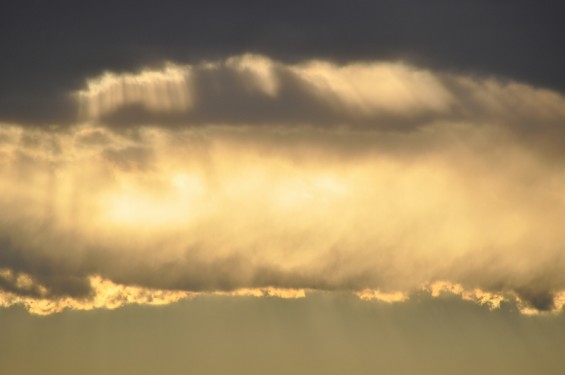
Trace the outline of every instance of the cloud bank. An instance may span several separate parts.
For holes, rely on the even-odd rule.
[[[428,70],[400,63],[369,62],[340,65],[320,60],[289,64],[254,55],[242,55],[223,60],[189,65],[169,63],[162,69],[146,69],[125,73],[110,72],[88,79],[84,88],[71,92],[79,117],[75,125],[32,128],[16,123],[0,126],[0,285],[3,306],[21,302],[33,311],[47,313],[65,308],[113,307],[128,303],[172,302],[199,293],[301,296],[306,291],[352,291],[361,298],[398,302],[423,289],[436,296],[443,290],[494,308],[505,300],[514,300],[524,312],[561,310],[565,285],[564,234],[560,225],[565,219],[564,133],[565,99],[560,94],[522,84]],[[117,292],[104,300],[100,285]],[[40,301],[48,306],[33,308]]]

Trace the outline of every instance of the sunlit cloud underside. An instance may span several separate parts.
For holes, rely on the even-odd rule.
[[[559,145],[564,136],[565,100],[558,94],[518,83],[430,71],[400,63],[380,62],[339,66],[322,60],[286,65],[261,56],[246,55],[188,66],[169,63],[162,68],[120,74],[109,72],[88,79],[83,89],[70,94],[80,114],[75,125],[42,129],[7,123],[0,127],[0,242],[0,306],[22,304],[32,313],[47,314],[67,309],[117,308],[126,304],[165,304],[202,295],[266,296],[295,298],[319,291],[350,291],[362,299],[400,303],[423,291],[434,297],[448,293],[495,309],[508,300],[524,313],[559,312],[565,301],[564,249],[565,193],[564,155]]]

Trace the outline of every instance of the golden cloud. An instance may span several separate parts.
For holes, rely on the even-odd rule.
[[[565,239],[560,223],[565,220],[565,159],[560,147],[564,135],[565,99],[558,94],[522,85],[428,71],[397,63],[369,63],[340,66],[322,61],[289,65],[247,54],[223,61],[121,74],[111,73],[90,80],[77,97],[86,118],[72,127],[42,129],[10,124],[0,125],[0,280],[4,304],[22,303],[35,312],[118,306],[128,303],[168,303],[200,293],[269,296],[296,298],[317,290],[350,290],[363,299],[400,302],[425,286],[432,296],[447,292],[495,309],[512,297],[524,312],[561,310],[563,303],[565,257],[560,246]],[[139,124],[119,127],[120,122],[111,116],[131,105],[159,115]],[[181,125],[171,126],[168,116],[180,113]],[[335,114],[340,125],[323,122]]]

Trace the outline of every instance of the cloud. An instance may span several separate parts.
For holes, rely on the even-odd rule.
[[[0,43],[3,47],[0,65],[0,120],[39,125],[73,123],[75,114],[67,93],[82,88],[85,78],[101,75],[106,70],[117,72],[135,71],[143,66],[155,66],[164,61],[177,61],[183,64],[194,64],[203,60],[213,60],[250,51],[271,56],[286,63],[315,59],[346,63],[354,61],[401,60],[439,70],[445,70],[505,77],[535,85],[563,91],[565,84],[562,67],[565,63],[560,37],[563,33],[561,2],[550,1],[541,6],[536,1],[518,1],[511,8],[505,4],[480,1],[457,4],[446,2],[423,3],[419,1],[409,0],[400,3],[393,1],[366,2],[312,1],[307,4],[287,2],[274,5],[250,0],[236,6],[228,1],[198,4],[143,2],[126,1],[119,4],[105,1],[88,4],[10,2],[4,6],[0,21],[2,28]]]
[[[384,293],[379,290],[365,289],[356,293],[359,299],[367,301],[372,300],[382,301],[388,303],[403,302],[405,301],[410,297],[404,293],[400,292],[388,293]]]
[[[424,69],[397,62],[369,62],[338,65],[326,61],[314,60],[293,64],[286,64],[258,55],[247,54],[222,60],[191,65],[176,65],[170,62],[163,69],[143,70],[136,73],[117,74],[108,72],[88,80],[85,87],[73,93],[82,121],[87,121],[118,129],[148,125],[162,127],[183,127],[211,125],[246,126],[252,125],[281,126],[359,127],[395,131],[405,131],[428,125],[432,122],[461,122],[494,125],[519,136],[532,136],[539,142],[538,134],[548,138],[549,133],[561,132],[560,122],[565,115],[562,96],[552,91],[535,88],[515,82],[471,77]]]
[[[91,78],[83,89],[74,92],[77,107],[85,108],[81,122],[68,127],[32,128],[15,123],[0,126],[0,284],[6,304],[42,301],[50,306],[37,311],[57,311],[66,306],[113,306],[114,299],[95,304],[99,292],[93,284],[93,276],[119,287],[119,301],[151,301],[155,293],[214,293],[301,296],[306,291],[350,291],[365,299],[400,301],[425,288],[433,295],[443,290],[494,308],[504,300],[514,301],[523,312],[560,310],[565,288],[562,223],[565,218],[563,155],[564,98],[557,93],[520,84],[434,71],[397,63],[369,62],[338,65],[323,60],[289,64],[259,56],[247,55],[189,66],[171,63],[162,70],[116,73]]]
[[[190,106],[190,95],[186,81],[189,79],[190,69],[184,69],[173,66],[168,66],[161,71],[145,71],[134,75],[128,74],[118,75],[107,73],[95,80],[87,80],[87,88],[77,93],[80,104],[79,111],[79,116],[87,118],[97,118],[120,107],[130,105],[139,105],[150,111],[180,111],[187,110]]]
[[[305,298],[305,291],[297,289],[267,288],[247,288],[237,289],[229,292],[221,291],[208,293],[162,290],[117,284],[99,276],[89,276],[88,281],[92,290],[89,296],[79,298],[70,296],[54,299],[48,297],[48,291],[40,286],[35,285],[33,280],[28,275],[20,274],[15,278],[11,270],[0,270],[0,282],[3,280],[16,281],[20,290],[0,290],[0,307],[9,307],[15,305],[23,305],[30,313],[40,315],[48,315],[58,313],[65,310],[71,310],[86,311],[96,309],[114,309],[132,304],[157,306],[171,304],[189,298],[193,298],[204,295],[231,297],[272,297],[290,299]],[[21,294],[22,289],[29,289],[36,288],[40,291],[38,295]]]
[[[93,291],[91,298],[77,298],[67,297],[56,299],[45,298],[45,296],[37,298],[32,298],[28,296],[24,296],[11,292],[0,292],[0,307],[7,307],[19,304],[24,306],[31,314],[47,315],[60,312],[66,309],[79,310],[90,310],[98,308],[114,309],[129,304],[161,305],[176,302],[182,299],[190,297],[190,293],[178,291],[166,291],[154,290],[132,286],[128,286],[118,285],[110,281],[96,276],[91,276],[89,281]]]
[[[349,124],[354,125],[399,127],[417,125],[427,116],[447,113],[451,104],[449,92],[434,74],[401,64],[381,63],[340,66],[321,61],[313,61],[296,65],[285,65],[258,55],[243,55],[216,62],[208,62],[193,66],[179,66],[170,64],[162,70],[144,70],[136,74],[117,75],[108,73],[88,81],[86,89],[78,91],[76,95],[83,121],[101,121],[112,127],[156,123],[160,125],[193,126],[214,123],[234,125],[312,124],[321,126]]]

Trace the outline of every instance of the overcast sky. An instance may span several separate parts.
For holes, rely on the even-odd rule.
[[[172,354],[167,373],[202,372],[262,373],[284,359],[290,363],[283,372],[321,373],[344,368],[353,372],[422,373],[484,372],[468,358],[481,357],[493,373],[562,373],[559,337],[548,332],[562,332],[565,295],[565,73],[563,7],[558,1],[409,1],[210,2],[4,2],[0,12],[0,318],[22,328],[0,338],[0,364],[8,373],[37,374],[37,365],[58,373],[140,373],[137,369],[164,365],[139,353]],[[208,358],[228,357],[224,367],[207,360],[185,362],[179,356],[184,345]],[[165,318],[168,331],[179,325],[170,341],[156,332]],[[388,358],[372,359],[367,346],[384,348]],[[74,328],[79,322],[99,326],[105,334]],[[487,357],[479,342],[491,348],[513,347]],[[78,340],[85,349],[75,356],[67,340]],[[184,337],[191,326],[206,346]],[[22,363],[27,351],[42,360],[33,365]],[[416,348],[435,341],[425,356]],[[54,338],[49,356],[44,335]],[[108,352],[124,353],[127,364]],[[247,358],[258,350],[263,362]],[[376,340],[365,332],[386,332]],[[144,344],[154,334],[160,344]],[[319,363],[331,356],[333,365]],[[466,335],[451,334],[460,327]],[[98,368],[91,361],[100,354]],[[304,352],[292,349],[299,342]]]

